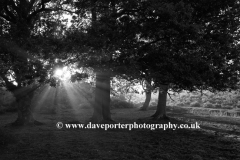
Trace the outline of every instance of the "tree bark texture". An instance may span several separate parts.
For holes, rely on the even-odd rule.
[[[152,91],[151,88],[151,84],[150,83],[146,81],[145,83],[146,83],[145,95],[146,95],[145,101],[143,105],[140,109],[140,110],[145,111],[148,109],[151,99],[151,95]]]
[[[143,105],[140,109],[140,110],[145,111],[148,109],[151,99],[151,91],[146,91],[145,93],[146,97],[145,101]]]
[[[31,101],[32,101],[34,95],[34,91],[38,88],[40,87],[35,85],[33,86],[31,86],[19,88],[15,91],[13,91],[13,93],[16,99],[16,103],[18,110],[18,116],[17,120],[13,123],[13,125],[22,126],[26,124],[32,123],[37,124],[39,124],[33,117],[31,105]]]
[[[91,122],[92,121],[94,123],[99,123],[103,121],[112,121],[111,117],[110,108],[110,76],[108,72],[97,72],[96,75],[96,83],[95,96],[94,111]]]
[[[166,119],[167,119],[166,110],[167,94],[168,89],[168,85],[159,85],[159,93],[158,100],[157,109],[154,115],[151,116],[155,119],[161,118]]]

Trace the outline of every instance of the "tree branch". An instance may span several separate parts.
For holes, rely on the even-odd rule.
[[[170,93],[168,91],[167,93],[171,100],[175,102],[175,100],[173,100]]]

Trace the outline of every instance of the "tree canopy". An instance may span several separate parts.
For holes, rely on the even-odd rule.
[[[238,80],[238,66],[239,56],[238,51],[239,19],[238,13],[239,3],[236,1],[221,1],[210,5],[202,2],[176,1],[168,2],[170,1],[143,1],[144,9],[140,11],[136,19],[139,23],[140,32],[139,39],[139,46],[136,51],[137,65],[143,76],[146,75],[155,79],[156,84],[171,84],[172,89],[176,90],[180,90],[184,89],[189,90],[203,89],[218,90],[222,90],[231,88],[235,88]]]
[[[208,1],[174,0],[129,0],[125,1],[117,0],[80,0],[76,1],[70,0],[63,1],[55,0],[1,0],[0,5],[0,21],[1,25],[0,38],[0,64],[1,68],[0,75],[5,84],[10,89],[31,84],[37,79],[39,83],[47,82],[52,83],[51,75],[56,66],[73,63],[78,63],[78,67],[92,67],[96,73],[96,104],[95,111],[102,114],[107,120],[111,119],[109,110],[110,96],[110,79],[114,76],[121,76],[130,79],[150,79],[154,81],[155,87],[166,85],[176,91],[185,89],[191,91],[200,89],[217,90],[235,89],[238,82],[239,66],[238,42],[239,36],[239,0]],[[18,86],[13,85],[8,78],[12,74]],[[70,26],[66,25],[67,21],[66,14],[72,18]]]

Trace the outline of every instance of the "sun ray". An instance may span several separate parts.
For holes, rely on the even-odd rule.
[[[69,83],[65,82],[64,85],[64,89],[66,90],[68,99],[69,99],[69,102],[75,114],[75,116],[77,120],[81,119],[81,117],[86,117],[84,116],[88,115],[90,116],[92,112],[91,110],[92,110],[89,104],[86,99],[84,99],[79,90],[75,85],[74,83]]]
[[[49,95],[50,87],[48,85],[44,85],[42,91],[40,91],[36,97],[36,99],[37,103],[33,103],[35,104],[33,111],[33,113],[39,112],[40,111],[44,104],[45,101],[46,103],[46,100]]]

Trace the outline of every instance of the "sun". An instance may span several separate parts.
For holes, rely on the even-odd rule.
[[[55,72],[55,76],[60,77],[63,75],[63,70],[61,69],[57,69]]]
[[[71,73],[67,66],[66,66],[62,68],[57,68],[54,72],[54,77],[55,77],[63,81],[65,81],[70,80],[71,76]]]

